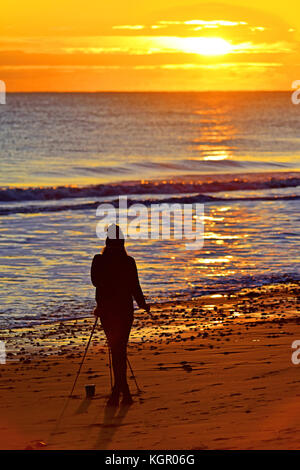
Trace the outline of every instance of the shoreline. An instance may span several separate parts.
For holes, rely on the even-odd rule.
[[[93,322],[93,318],[48,325],[9,332],[5,340],[7,344],[8,362],[0,365],[2,401],[0,407],[1,418],[0,445],[2,449],[44,448],[49,449],[258,449],[300,448],[300,422],[298,397],[299,372],[291,360],[291,342],[300,339],[299,298],[299,285],[289,284],[267,289],[253,289],[226,297],[202,297],[194,301],[173,302],[153,306],[154,322],[137,312],[133,333],[128,349],[129,359],[144,394],[136,396],[133,379],[129,378],[130,387],[134,393],[134,404],[128,409],[120,408],[113,413],[104,407],[109,391],[108,355],[102,331],[96,331],[72,399],[56,433],[50,435],[71,388]],[[91,401],[84,398],[84,384],[96,384],[96,395]]]
[[[159,326],[166,328],[165,319],[171,317],[170,313],[175,308],[176,328],[183,329],[186,318],[194,325],[196,319],[198,328],[212,328],[221,318],[220,327],[224,318],[233,322],[237,320],[258,321],[264,319],[275,319],[278,314],[274,312],[263,313],[252,311],[243,306],[244,298],[251,297],[259,299],[267,294],[281,295],[284,291],[296,292],[300,284],[294,280],[282,283],[268,284],[260,286],[233,290],[226,292],[209,294],[185,299],[183,295],[174,300],[167,299],[150,303],[154,318],[158,313]],[[25,326],[16,326],[0,329],[0,339],[8,344],[15,344],[14,346],[10,345],[7,360],[19,359],[21,344],[26,336],[32,337],[31,344],[28,348],[28,353],[42,353],[41,347],[41,338],[48,341],[42,345],[48,355],[55,354],[52,350],[55,344],[58,348],[66,343],[69,333],[80,342],[88,338],[90,330],[94,321],[94,316],[90,314],[82,317],[56,320]],[[137,342],[142,338],[136,332],[142,328],[151,329],[156,324],[141,309],[136,309],[134,314],[135,320],[131,334],[131,341]],[[217,309],[223,304],[227,306],[218,318],[218,311],[212,311],[212,301]],[[238,302],[241,310],[231,312]],[[202,312],[198,315],[193,311],[203,306]],[[79,331],[83,334],[81,339],[76,336]],[[147,335],[146,341],[152,341],[151,336]],[[97,330],[101,330],[100,321]],[[22,350],[27,350],[22,343]],[[62,335],[66,336],[60,343]],[[165,312],[160,319],[161,311]],[[71,340],[77,347],[76,341]],[[289,320],[294,319],[290,316]]]
[[[19,184],[0,185],[0,203],[10,203],[43,201],[45,202],[58,201],[62,199],[67,199],[91,197],[91,193],[85,194],[84,190],[104,188],[109,190],[102,193],[96,192],[94,197],[107,197],[118,196],[118,191],[127,190],[127,194],[147,194],[145,188],[150,191],[149,194],[159,194],[156,189],[165,183],[187,186],[187,190],[184,192],[206,193],[223,191],[219,187],[215,188],[211,185],[224,184],[232,183],[232,188],[229,186],[225,187],[225,191],[244,190],[238,186],[244,178],[249,185],[256,183],[259,184],[272,180],[277,181],[277,186],[263,187],[258,189],[268,189],[293,188],[299,186],[299,168],[263,168],[241,168],[234,170],[231,168],[224,171],[224,169],[207,170],[203,172],[195,172],[180,174],[176,173],[171,173],[160,176],[154,174],[144,177],[136,175],[134,178],[124,179],[125,178],[99,180],[91,181],[87,184],[82,184],[63,181],[59,183],[55,182],[42,185],[40,183],[32,184],[19,183]],[[278,183],[287,175],[291,180],[296,179],[298,181],[293,181],[285,186]],[[49,190],[55,191],[69,190],[69,193],[51,196]],[[28,198],[20,199],[20,194],[26,195],[26,191],[33,191]],[[133,189],[139,188],[141,192],[133,193]],[[190,187],[199,185],[192,190],[188,187],[190,183]],[[169,191],[164,193],[162,189],[161,194],[167,194],[172,193]],[[247,190],[257,189],[250,186]],[[236,163],[240,160],[232,160]],[[119,190],[113,193],[114,189]],[[7,193],[6,198],[2,197]],[[43,193],[47,191],[46,195]]]

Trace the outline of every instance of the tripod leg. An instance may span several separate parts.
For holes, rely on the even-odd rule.
[[[87,345],[78,371],[70,394],[69,397],[70,399],[72,395],[76,385],[80,372],[86,356],[91,340],[95,329],[98,321],[98,317],[96,317],[90,337]]]
[[[111,355],[111,351],[109,346],[107,342],[108,349],[109,359],[109,363],[110,377],[111,391],[113,388],[112,373],[112,366]]]
[[[127,362],[129,366],[131,373],[135,382],[135,383],[137,390],[138,394],[142,393],[142,391],[139,387],[135,376],[129,360],[127,357]]]
[[[79,369],[78,371],[70,393],[67,399],[60,415],[56,422],[55,430],[51,432],[50,435],[54,434],[58,427],[64,414],[69,402],[70,398],[71,398],[77,382],[80,372],[86,356],[90,343],[96,327],[98,319],[98,317],[96,317],[95,322],[93,326],[92,331],[89,338],[82,360],[80,364]]]

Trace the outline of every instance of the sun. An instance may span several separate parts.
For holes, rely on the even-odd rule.
[[[190,37],[186,38],[182,38],[182,51],[189,53],[196,53],[202,55],[209,56],[224,55],[230,53],[233,49],[232,45],[227,41],[221,38],[215,37]]]

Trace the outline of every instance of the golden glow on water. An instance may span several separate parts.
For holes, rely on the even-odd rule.
[[[224,219],[224,217],[207,216],[206,215],[205,217],[204,215],[203,220],[212,221],[223,221]]]
[[[237,130],[236,126],[228,120],[228,109],[219,103],[215,103],[215,105],[210,108],[206,109],[202,105],[201,109],[196,109],[194,112],[195,115],[199,115],[199,129],[198,134],[193,140],[193,148],[197,149],[202,160],[208,162],[229,160],[234,158],[234,147],[232,144],[236,138]]]
[[[204,236],[205,239],[223,239],[221,240],[228,239],[238,239],[242,237],[238,235],[228,235],[218,234],[214,232],[206,232]],[[243,235],[246,237],[247,235],[248,234]]]
[[[229,255],[222,258],[198,258],[193,262],[196,263],[212,264],[221,263],[229,263],[232,258],[233,257]]]
[[[207,273],[206,276],[208,277],[212,277],[212,278],[216,277],[216,278],[220,277],[224,277],[231,276],[236,274],[236,271],[230,270],[226,270],[221,272],[215,271],[212,273]]]

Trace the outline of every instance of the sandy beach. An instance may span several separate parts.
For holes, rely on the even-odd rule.
[[[300,338],[300,321],[296,314],[299,309],[299,287],[294,283],[264,287],[225,295],[204,296],[192,301],[170,302],[152,306],[154,321],[138,310],[129,347],[129,358],[143,393],[137,396],[134,381],[130,378],[130,386],[134,394],[134,403],[131,407],[106,408],[105,404],[110,390],[107,348],[102,330],[98,327],[71,400],[58,426],[57,421],[73,383],[94,319],[90,318],[49,324],[25,329],[2,330],[0,339],[6,343],[7,361],[0,366],[1,405],[0,449],[246,449],[298,449],[300,445],[299,366],[292,364],[292,342]],[[96,384],[96,396],[91,399],[85,399],[85,384]]]

